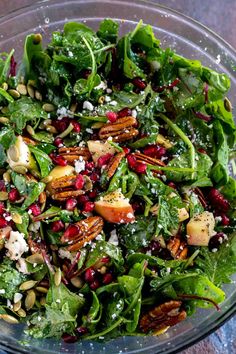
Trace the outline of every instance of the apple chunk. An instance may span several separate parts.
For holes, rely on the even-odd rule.
[[[96,201],[95,204],[95,211],[100,215],[107,221],[113,223],[129,223],[134,221],[135,219],[134,212],[129,202],[120,191],[114,191],[100,198],[100,200]]]
[[[93,161],[96,163],[100,157],[105,155],[109,153],[110,154],[114,155],[116,152],[115,148],[108,143],[110,142],[105,142],[105,143],[101,141],[94,141],[90,140],[87,142],[89,150],[92,156]]]
[[[188,245],[197,246],[208,246],[210,238],[214,235],[215,220],[212,212],[204,211],[203,213],[196,215],[192,218],[190,220],[187,225],[187,241]]]

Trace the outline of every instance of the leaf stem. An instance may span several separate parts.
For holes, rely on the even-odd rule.
[[[167,171],[184,172],[191,173],[195,172],[195,169],[191,168],[172,167],[164,166],[154,166],[150,164],[147,164],[147,166],[149,169],[150,170],[158,170],[156,171],[160,170]]]

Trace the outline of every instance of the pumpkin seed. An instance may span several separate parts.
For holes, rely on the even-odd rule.
[[[17,312],[18,315],[23,318],[26,317],[26,313],[24,309],[20,308]]]
[[[6,117],[0,117],[0,123],[5,124],[9,123],[9,119]]]
[[[19,98],[20,98],[21,95],[20,94],[17,90],[13,89],[11,89],[7,91],[12,97],[16,99]]]
[[[12,324],[18,324],[19,322],[16,318],[10,315],[6,314],[0,314],[0,319],[2,319],[6,322]]]
[[[8,154],[10,159],[15,162],[19,161],[20,155],[19,151],[15,145],[12,145],[8,150]]]
[[[106,266],[102,266],[99,271],[101,274],[105,274],[107,270],[107,267]]]
[[[55,127],[51,125],[47,125],[46,127],[46,131],[48,131],[48,132],[53,134],[57,134],[57,131]]]
[[[45,103],[42,107],[44,111],[50,113],[48,112],[53,112],[55,109],[54,105],[49,103]]]
[[[62,276],[61,270],[59,267],[55,273],[54,278],[54,282],[56,286],[59,286],[61,282]]]
[[[41,297],[40,300],[40,304],[43,306],[45,306],[46,302],[46,297]]]
[[[41,180],[41,182],[46,183],[48,183],[52,181],[53,177],[51,176],[47,176]]]
[[[3,201],[8,200],[8,193],[7,192],[1,191],[0,194],[0,201]]]
[[[35,94],[35,91],[32,85],[28,83],[27,86],[28,95],[32,98],[34,98]]]
[[[40,286],[39,286],[35,288],[38,292],[46,294],[48,291],[48,289],[44,287]]]
[[[104,96],[100,96],[98,100],[99,105],[100,104],[103,104],[105,100],[105,97]]]
[[[2,107],[1,110],[1,111],[3,114],[7,114],[9,110],[8,111],[8,107],[4,106],[6,107]]]
[[[99,129],[105,125],[105,123],[101,122],[97,122],[91,125],[92,130],[93,129]]]
[[[3,90],[7,91],[8,89],[8,85],[5,81],[2,85]]]
[[[226,111],[231,112],[232,112],[232,105],[230,101],[227,97],[225,97],[224,102],[224,106],[226,110]]]
[[[33,288],[38,282],[33,280],[29,280],[24,282],[20,285],[19,290],[24,291],[26,291]]]
[[[6,171],[3,175],[3,180],[8,183],[12,182],[11,181],[11,176],[9,171]]]
[[[42,35],[39,33],[38,33],[34,35],[34,39],[33,40],[34,44],[38,44],[42,42]]]
[[[58,266],[59,266],[59,262],[56,252],[53,251],[52,254],[52,261],[53,265]]]
[[[33,305],[34,306],[36,299],[36,295],[34,290],[29,290],[25,299],[25,304],[26,310],[28,310],[32,309]]]
[[[44,260],[43,256],[39,253],[34,253],[36,254],[31,255],[26,258],[26,261],[31,264],[44,264]]]
[[[13,307],[13,311],[16,312],[20,310],[18,309],[20,309],[22,304],[20,299],[19,301],[14,304]]]
[[[22,84],[18,84],[16,88],[17,91],[22,95],[26,96],[27,94],[27,89],[26,85]]]
[[[83,282],[81,278],[79,277],[72,277],[74,278],[70,278],[72,279],[70,280],[73,286],[75,286],[77,288],[81,288],[83,286]]]
[[[21,165],[17,165],[17,166],[12,167],[13,170],[18,173],[22,174],[26,174],[28,171],[28,170],[25,166]]]
[[[16,224],[22,224],[22,218],[20,214],[16,212],[13,212],[11,213],[12,219]]]
[[[52,121],[51,119],[46,119],[42,122],[43,128],[44,128],[49,125],[51,125]]]
[[[35,90],[35,98],[40,101],[42,101],[42,94],[37,90]]]

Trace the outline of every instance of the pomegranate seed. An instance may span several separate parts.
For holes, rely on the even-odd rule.
[[[100,168],[108,164],[108,163],[111,159],[113,156],[112,154],[108,153],[100,157],[99,158],[97,162],[98,167],[100,167]]]
[[[63,237],[65,240],[72,239],[79,234],[80,230],[79,226],[74,224],[70,224],[65,231],[63,235]]]
[[[159,242],[155,240],[152,240],[148,248],[150,250],[153,252],[158,251],[161,249],[161,246]]]
[[[125,154],[125,156],[129,154],[130,153],[130,149],[127,147],[123,147],[123,150]]]
[[[230,220],[225,214],[221,214],[221,219],[222,217],[221,223],[224,227],[225,226],[229,225],[230,221]]]
[[[96,273],[94,269],[93,268],[90,268],[86,269],[86,270],[84,274],[84,277],[86,282],[90,283],[94,282],[96,275]]]
[[[12,188],[8,194],[8,197],[9,201],[13,203],[17,201],[20,197],[20,195],[17,189],[15,188],[13,188],[13,190]]]
[[[85,169],[89,171],[90,172],[92,172],[95,167],[95,165],[93,161],[89,162],[86,162],[85,165]]]
[[[163,156],[166,155],[166,151],[167,152],[165,148],[163,147],[162,147],[155,145],[151,145],[147,147],[146,147],[143,152],[145,155],[159,159]]]
[[[28,209],[33,215],[33,216],[37,216],[41,214],[41,210],[39,205],[35,203],[31,205],[30,205]]]
[[[60,119],[56,120],[53,120],[51,124],[55,127],[57,131],[61,133],[62,132],[66,130],[70,123],[70,119],[67,117],[63,117],[63,118],[59,120]]]
[[[11,56],[10,63],[10,73],[9,73],[11,77],[16,76],[16,69],[17,63],[14,58],[14,56]]]
[[[143,208],[141,204],[142,203],[140,203],[137,201],[136,201],[132,203],[132,207],[135,213],[136,212],[141,212]]]
[[[225,241],[227,240],[227,235],[222,232],[220,232],[218,233],[212,237],[211,238],[209,242],[209,249],[212,250],[218,250],[219,246]]]
[[[128,164],[130,168],[135,169],[136,165],[137,165],[137,161],[135,156],[131,154],[126,156],[128,157],[127,158]]]
[[[56,147],[60,147],[63,146],[63,139],[59,137],[58,137],[54,139],[54,144]]]
[[[211,188],[210,192],[208,196],[211,203],[215,209],[219,210],[223,212],[227,212],[229,210],[230,206],[230,205],[227,199],[226,200],[220,192],[220,191],[214,188]]]
[[[142,174],[146,173],[147,165],[144,163],[137,163],[135,167],[135,172],[139,173],[137,174]]]
[[[97,197],[98,193],[97,189],[93,189],[95,190],[89,192],[88,195],[89,198],[93,199]]]
[[[64,333],[61,338],[62,338],[65,343],[73,343],[77,341],[77,336],[74,336],[67,333]]]
[[[117,112],[118,118],[120,118],[130,116],[132,115],[132,110],[130,108],[126,107]]]
[[[59,232],[63,230],[65,226],[63,222],[60,220],[56,220],[58,221],[54,221],[51,225],[51,230],[54,232]]]
[[[94,210],[95,204],[92,202],[89,201],[85,203],[83,209],[84,212],[92,212]]]
[[[89,69],[84,69],[81,74],[84,79],[88,79],[89,75],[91,74],[91,70]]]
[[[106,256],[108,257],[103,257],[101,260],[101,262],[106,264],[110,262],[110,257]]]
[[[138,89],[143,90],[146,88],[146,84],[141,78],[137,77],[132,80],[133,85],[137,87]]]
[[[5,211],[5,206],[3,202],[0,202],[0,215],[2,215]]]
[[[96,182],[99,180],[99,175],[97,173],[93,172],[90,176],[91,181]]]
[[[0,191],[6,191],[6,189],[5,182],[2,180],[0,180]]]
[[[111,123],[117,122],[116,121],[118,117],[117,113],[109,111],[109,112],[106,113],[106,116]]]
[[[203,154],[207,154],[206,150],[202,148],[200,148],[199,147],[198,152]]]
[[[66,202],[66,210],[71,211],[73,211],[75,208],[77,204],[77,200],[74,198],[69,198]]]
[[[177,188],[174,182],[170,182],[169,181],[168,186],[174,189],[178,189]]]
[[[90,285],[90,289],[95,291],[96,289],[100,287],[100,284],[98,280],[94,280]]]
[[[76,331],[78,335],[82,335],[88,333],[88,329],[85,327],[79,326],[81,327],[77,327],[76,330]]]
[[[65,166],[67,165],[67,161],[63,156],[57,155],[53,155],[51,156],[50,156],[54,164],[61,166]]]
[[[87,195],[82,195],[77,198],[79,204],[83,204],[91,200],[89,198]]]
[[[104,274],[102,281],[104,285],[105,284],[106,285],[111,283],[113,279],[112,274],[111,273],[108,273]]]
[[[0,229],[5,227],[9,224],[8,223],[5,219],[6,218],[0,217]]]
[[[81,129],[81,125],[77,122],[73,120],[74,121],[71,121],[72,126],[73,124],[73,131],[77,133],[80,133]]]
[[[83,188],[84,184],[84,179],[83,175],[79,174],[78,174],[76,178],[75,184],[75,188],[78,189],[78,190]]]

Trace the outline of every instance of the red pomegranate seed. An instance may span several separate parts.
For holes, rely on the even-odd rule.
[[[63,145],[63,139],[59,137],[58,137],[54,139],[54,145],[57,147],[62,147]]]
[[[15,202],[20,198],[20,195],[17,189],[16,188],[12,188],[8,194],[8,197],[9,201],[14,203]]]
[[[98,280],[94,280],[90,285],[90,289],[94,291],[100,287],[100,284]]]
[[[67,165],[67,161],[63,156],[57,155],[53,155],[55,156],[50,156],[54,164],[61,166],[65,166]]]
[[[58,221],[54,221],[51,225],[51,230],[54,232],[59,232],[63,230],[65,226],[63,222],[60,220],[56,220]]]
[[[73,124],[73,131],[77,132],[75,133],[80,133],[81,129],[81,125],[77,122],[73,120],[74,121],[71,121],[72,126]]]
[[[146,147],[145,148],[143,152],[145,155],[155,158],[159,159],[163,156],[165,156],[167,152],[165,148],[163,147],[162,147],[155,145],[151,145]]]
[[[89,75],[91,74],[91,70],[89,69],[84,69],[81,74],[84,79],[88,79]]]
[[[128,155],[127,154],[127,158],[128,164],[130,168],[135,169],[136,165],[137,165],[137,161],[135,156],[132,154]]]
[[[168,186],[174,189],[178,189],[177,188],[174,182],[170,182],[169,181]]]
[[[91,200],[89,198],[87,195],[82,195],[77,198],[79,204],[83,204]]]
[[[10,61],[10,71],[9,73],[11,77],[16,76],[16,70],[17,62],[15,60],[13,55],[12,54]]]
[[[144,163],[137,163],[134,170],[139,174],[143,174],[146,173],[147,167],[148,166]]]
[[[70,119],[68,117],[64,117],[61,119],[53,120],[51,124],[55,127],[57,131],[61,133],[62,132],[66,130],[70,123]]]
[[[90,172],[92,172],[95,167],[95,165],[93,161],[89,162],[86,162],[85,165],[85,169],[89,171]]]
[[[116,112],[112,112],[110,111],[106,113],[106,116],[111,123],[113,123],[117,120],[118,116]]]
[[[226,212],[229,210],[230,206],[230,204],[227,199],[225,199],[223,195],[220,192],[220,191],[214,188],[212,188],[208,196],[209,199],[214,208],[221,211],[222,212]]]
[[[6,191],[6,186],[4,181],[2,180],[0,180],[0,191]]]
[[[207,154],[206,150],[202,148],[200,148],[199,147],[198,152],[203,154]]]
[[[77,204],[77,200],[74,198],[69,198],[66,202],[66,210],[71,211],[73,211],[75,208]]]
[[[143,90],[147,87],[146,86],[145,80],[144,82],[141,78],[137,77],[132,80],[133,85],[137,87],[138,89]]]
[[[6,218],[0,217],[0,229],[5,227],[9,224],[8,223],[5,219]]]
[[[37,216],[41,214],[41,210],[39,205],[35,203],[31,205],[30,205],[28,209],[33,215],[33,216]]]
[[[102,259],[100,260],[101,262],[106,264],[110,262],[110,257],[107,256],[107,257],[100,258]]]
[[[123,147],[123,150],[125,154],[125,156],[129,154],[130,153],[130,149],[127,147]]]
[[[92,212],[94,210],[95,204],[92,202],[89,201],[85,203],[83,209],[84,212]]]
[[[76,330],[76,331],[78,335],[83,335],[87,333],[88,333],[88,329],[85,327],[79,326],[81,327],[77,327]]]
[[[79,190],[83,188],[84,184],[84,179],[83,175],[79,174],[78,174],[76,178],[75,184],[75,188]]]
[[[79,226],[74,224],[70,224],[65,231],[63,235],[63,239],[66,240],[72,239],[79,234],[80,230]]]
[[[229,225],[230,221],[230,219],[224,214],[222,214],[221,217],[222,218],[221,223],[224,227],[225,226]]]
[[[78,336],[74,336],[67,333],[64,333],[61,338],[62,338],[65,343],[74,343],[78,340],[77,337]]]
[[[227,235],[222,232],[220,232],[218,233],[212,237],[211,238],[209,242],[209,246],[210,250],[214,250],[215,249],[217,250],[222,243],[227,240]]]
[[[112,274],[111,273],[108,273],[104,274],[102,281],[104,285],[105,284],[106,285],[111,283],[113,279]]]
[[[99,158],[97,162],[98,167],[100,167],[100,168],[108,164],[108,163],[111,159],[113,156],[112,154],[108,153],[100,157]]]
[[[93,199],[97,197],[98,193],[97,189],[93,189],[95,190],[89,192],[88,195],[89,198]]]
[[[84,278],[86,282],[90,283],[94,282],[94,281],[96,277],[96,273],[94,269],[93,268],[90,268],[86,269],[86,270],[84,274]]]
[[[120,118],[130,116],[132,115],[132,110],[130,108],[126,107],[117,112],[118,118]]]
[[[0,202],[0,215],[2,215],[5,211],[5,206],[3,202]]]
[[[141,212],[142,210],[142,205],[137,201],[136,201],[132,203],[132,207],[135,213],[136,212]]]
[[[94,173],[91,173],[90,177],[91,181],[96,182],[99,180],[99,176],[96,172],[92,172]]]

